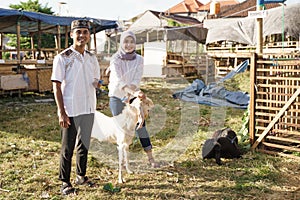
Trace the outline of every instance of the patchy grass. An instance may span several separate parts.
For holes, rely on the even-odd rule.
[[[130,161],[131,168],[135,173],[131,175],[125,174],[126,183],[117,185],[117,163],[116,146],[92,140],[88,164],[88,176],[98,184],[96,188],[78,187],[78,195],[67,199],[210,199],[300,199],[299,180],[300,165],[298,161],[280,157],[276,157],[249,151],[245,147],[245,152],[242,159],[232,160],[223,160],[223,166],[216,165],[214,160],[201,160],[201,148],[204,140],[216,130],[228,126],[237,131],[242,127],[244,110],[228,108],[217,108],[174,100],[172,96],[173,92],[184,87],[189,83],[167,83],[163,81],[147,81],[143,86],[143,91],[155,102],[155,107],[151,112],[151,116],[147,121],[147,125],[150,132],[156,158],[162,163],[162,167],[158,169],[151,169],[147,164],[147,158],[136,138],[130,148]],[[1,97],[0,102],[0,199],[62,199],[59,190],[58,172],[60,145],[60,135],[56,113],[56,106],[54,102],[36,102],[37,99],[53,99],[52,93],[41,96],[36,94],[24,94],[22,98],[14,97]],[[110,116],[108,98],[103,92],[98,100],[98,110]],[[73,163],[72,179],[75,179],[75,159]]]

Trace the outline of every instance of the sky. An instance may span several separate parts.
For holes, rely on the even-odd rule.
[[[147,10],[161,11],[165,11],[170,8],[183,1],[184,0],[39,0],[40,4],[43,6],[47,5],[57,14],[69,16],[84,17],[90,17],[103,19],[120,20],[127,20],[140,14],[141,14]],[[0,8],[9,8],[9,4],[20,4],[20,2],[27,2],[27,0],[0,0]],[[296,3],[300,3],[300,0],[288,0],[284,3],[289,4]],[[210,0],[198,0],[204,4]]]

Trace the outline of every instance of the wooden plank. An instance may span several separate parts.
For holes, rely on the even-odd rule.
[[[283,73],[292,73],[296,72],[294,73],[299,73],[300,71],[299,69],[281,69],[280,72]],[[267,68],[260,68],[256,70],[258,71],[256,72],[270,72],[270,73],[274,72],[278,72],[279,71],[271,68],[265,69]]]
[[[273,77],[269,76],[271,77],[261,76],[257,76],[257,79],[266,80],[266,79],[271,80],[282,80],[287,81],[285,80],[298,81],[299,79],[299,77],[289,77],[285,76],[281,77],[277,77],[271,76]]]
[[[167,66],[165,67],[172,68],[183,68],[183,66],[182,65],[172,64],[167,64]]]
[[[279,88],[284,88],[297,89],[298,87],[299,86],[289,85],[282,85],[268,84],[257,84],[258,89],[259,87],[266,88],[274,87]]]
[[[275,59],[274,61],[270,60],[258,60],[257,63],[260,64],[267,64],[274,65],[272,64],[281,65],[291,65],[295,66],[296,65],[300,65],[300,60],[294,60],[296,59],[288,60],[277,60]]]
[[[276,152],[262,149],[258,149],[257,151],[268,154],[272,155],[276,155],[284,157],[288,157],[288,158],[300,160],[300,157],[298,156],[293,155],[291,154],[287,154],[280,152]]]
[[[278,101],[274,100],[269,100],[261,99],[257,99],[256,102],[259,103],[272,103],[276,104],[274,103],[279,104],[285,104],[286,102],[285,101],[281,101],[277,100]],[[293,104],[297,105],[300,105],[300,102],[296,102]]]
[[[278,136],[269,136],[269,135],[265,137],[267,139],[286,142],[289,143],[291,143],[300,144],[300,140],[289,138],[285,138]]]
[[[18,74],[14,75],[9,75],[1,76],[0,79],[0,88],[4,90],[9,90],[26,89],[28,87],[28,83],[24,80],[22,74]]]
[[[274,118],[271,122],[263,132],[254,143],[251,148],[254,149],[255,149],[262,140],[268,133],[274,125],[278,120],[284,113],[288,108],[295,100],[299,95],[300,93],[300,88],[298,88],[291,98],[288,101],[279,112]]]
[[[254,120],[257,122],[262,123],[270,123],[270,120],[267,120],[258,118]]]
[[[298,131],[291,131],[279,129],[273,129],[274,132],[279,133],[293,135],[300,136],[300,132]]]
[[[257,91],[257,94],[262,95],[281,95],[288,96],[292,96],[292,94],[281,93],[271,92],[266,91],[268,92],[262,91]]]
[[[270,143],[266,142],[263,142],[263,145],[270,147],[281,149],[292,151],[300,152],[300,148],[297,148],[283,145]]]
[[[256,106],[257,111],[258,109],[263,110],[269,110],[276,111],[280,110],[280,107],[276,107],[262,106]]]
[[[264,116],[271,117],[275,116],[275,113],[271,113],[259,112],[256,111],[255,114],[257,116]]]

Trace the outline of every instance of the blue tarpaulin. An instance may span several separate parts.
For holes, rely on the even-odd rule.
[[[58,34],[57,26],[60,25],[60,34],[65,34],[66,28],[70,31],[70,25],[73,20],[81,19],[85,19],[90,21],[96,33],[103,30],[107,29],[116,28],[117,26],[117,22],[113,20],[107,20],[95,18],[87,17],[71,17],[50,15],[42,13],[26,11],[22,10],[10,9],[6,9],[0,8],[0,33],[8,33],[17,34],[17,25],[19,22],[21,29],[21,34],[25,35],[32,33],[36,33],[39,31],[46,33]]]
[[[180,91],[178,91],[173,94],[173,98],[180,99],[184,101],[192,102],[202,104],[213,106],[222,106],[246,109],[249,103],[250,97],[248,93],[240,91],[229,91],[224,87],[222,86],[222,82],[233,77],[238,73],[244,72],[247,68],[249,64],[249,60],[246,60],[234,69],[218,82],[206,85],[203,81],[198,79],[194,80],[192,84],[184,89]]]

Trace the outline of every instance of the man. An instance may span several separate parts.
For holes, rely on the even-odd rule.
[[[75,183],[79,185],[84,185],[93,186],[94,184],[90,181],[86,175],[88,152],[93,124],[94,118],[94,113],[96,109],[96,90],[100,77],[100,68],[96,56],[90,52],[86,50],[86,45],[90,39],[90,25],[89,21],[83,20],[76,20],[71,23],[71,29],[70,36],[73,40],[73,44],[54,58],[53,66],[53,70],[51,78],[53,85],[53,91],[58,110],[59,125],[61,126],[62,145],[61,152],[59,172],[59,178],[62,182],[61,191],[62,195],[75,194],[75,190],[70,182],[71,164],[73,152],[76,147],[76,178]]]

